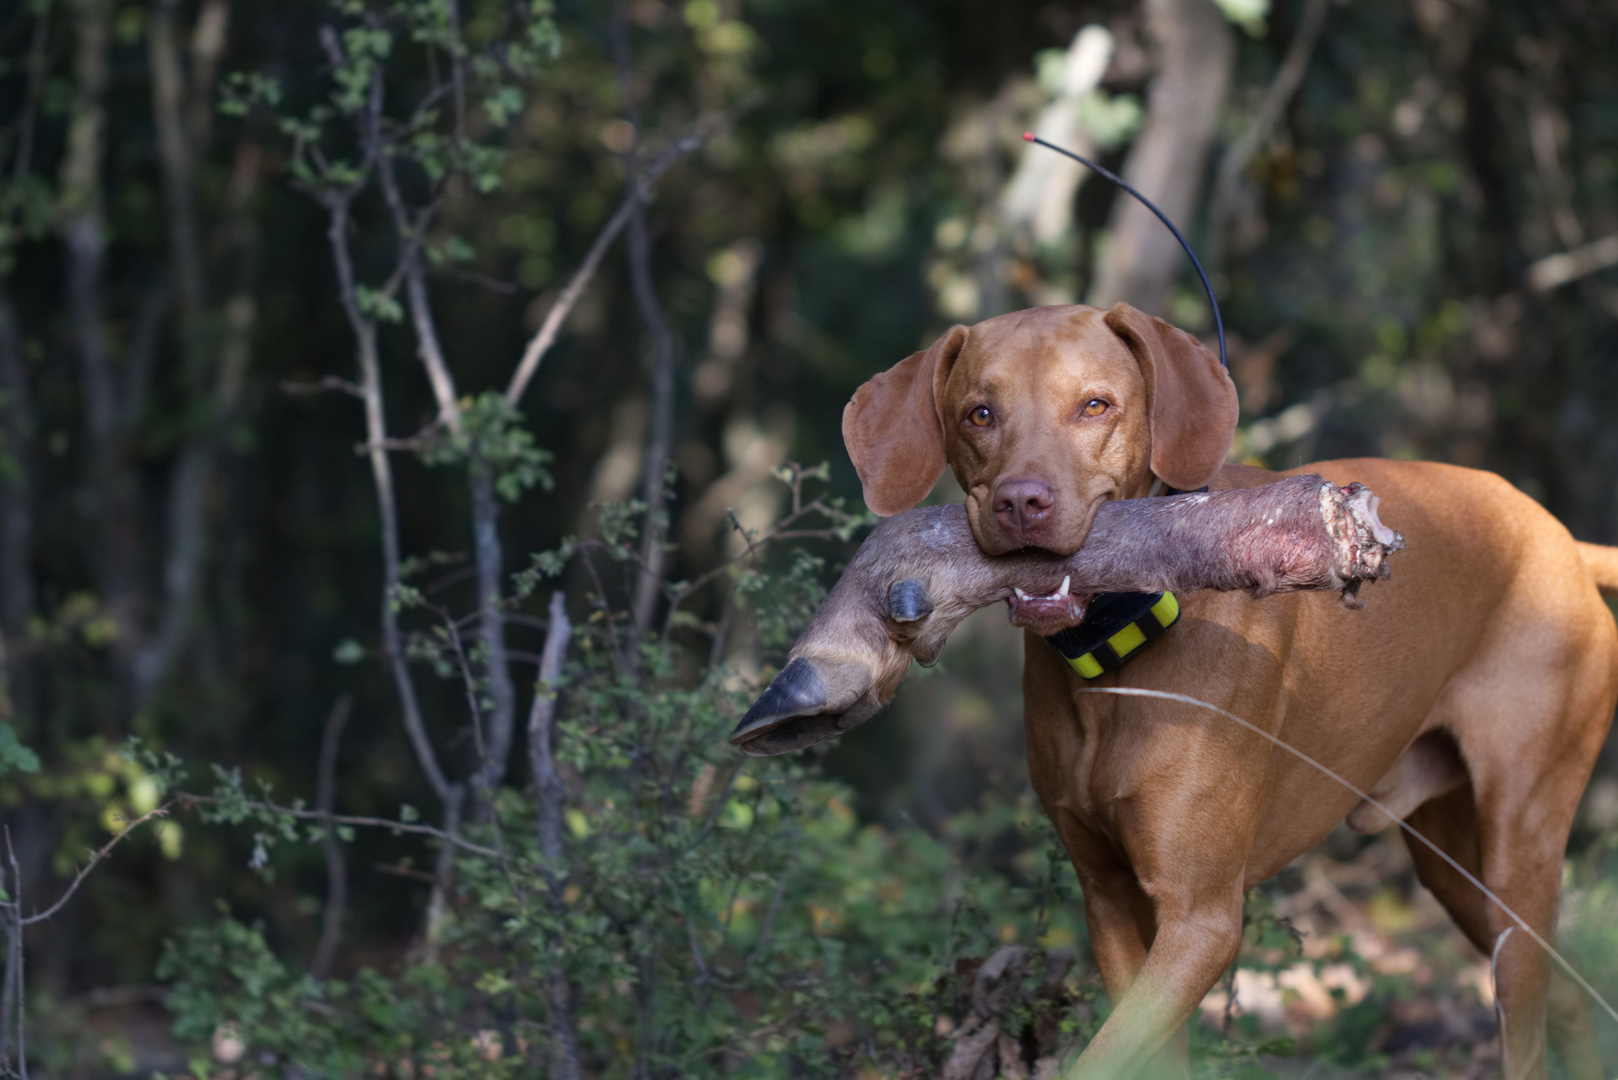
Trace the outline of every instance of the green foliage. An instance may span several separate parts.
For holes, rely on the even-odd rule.
[[[553,972],[563,972],[574,991],[582,1051],[597,1067],[634,1055],[659,1075],[839,1075],[858,1062],[932,1067],[949,1049],[934,1029],[935,1016],[959,989],[951,973],[960,957],[984,955],[1007,941],[1072,945],[1083,936],[1076,887],[1047,823],[1031,804],[988,803],[955,821],[951,839],[968,850],[1016,850],[1011,866],[962,865],[957,851],[911,827],[895,831],[856,820],[851,791],[824,776],[812,756],[741,760],[725,740],[754,687],[723,666],[692,672],[679,640],[626,641],[620,619],[597,615],[576,628],[560,692],[560,719],[554,752],[566,789],[560,862],[541,854],[541,804],[514,785],[492,794],[489,814],[455,851],[452,901],[431,945],[391,973],[364,971],[350,982],[317,983],[292,971],[266,946],[262,933],[228,916],[172,940],[160,966],[181,1036],[199,1044],[225,1030],[268,1060],[319,1077],[429,1060],[447,1076],[502,1076],[540,1059],[554,1034],[549,995]],[[251,866],[268,876],[284,847],[323,842],[326,830],[300,804],[278,807],[268,787],[215,765],[213,791],[197,799],[203,821],[252,831]],[[786,642],[822,596],[823,560],[797,549],[773,572],[758,554],[742,560],[727,579],[767,642]],[[633,507],[602,507],[602,544],[567,549],[572,558],[621,558],[644,523]],[[536,558],[534,577],[562,570],[566,554]],[[398,821],[409,825],[419,816],[407,806]]]
[[[515,502],[525,491],[537,487],[549,491],[553,479],[547,467],[552,460],[552,454],[538,445],[516,409],[500,392],[488,391],[460,404],[460,430],[445,433],[422,453],[423,460],[432,465],[479,463],[493,470],[496,491],[506,502]]]
[[[446,979],[443,967],[421,964],[396,981],[365,969],[350,980],[319,981],[290,971],[265,942],[262,927],[245,925],[222,911],[213,925],[188,929],[167,944],[155,971],[160,979],[175,981],[165,1003],[176,1018],[175,1035],[199,1046],[190,1070],[200,1078],[213,1072],[203,1046],[228,1059],[245,1051],[308,1077],[339,1078],[381,1071],[397,1075],[427,1065],[447,1077],[506,1077],[512,1070],[489,1061],[490,1039],[468,1038],[456,1027],[467,993]],[[220,1048],[227,1039],[239,1049]]]
[[[20,742],[11,724],[0,721],[0,777],[12,770],[28,773],[39,772],[40,764],[37,754]]]

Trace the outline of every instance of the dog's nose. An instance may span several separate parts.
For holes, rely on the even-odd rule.
[[[993,503],[994,513],[1004,528],[1026,539],[1028,532],[1047,517],[1054,503],[1054,494],[1048,485],[1038,480],[1007,480],[997,486]]]

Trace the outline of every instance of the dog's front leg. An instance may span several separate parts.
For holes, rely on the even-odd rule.
[[[1158,898],[1157,929],[1140,971],[1121,996],[1101,1030],[1064,1074],[1066,1080],[1113,1080],[1140,1075],[1171,1042],[1235,958],[1240,947],[1242,899],[1239,880],[1219,889],[1199,889],[1195,896]],[[1162,1061],[1181,1055],[1169,1054]]]

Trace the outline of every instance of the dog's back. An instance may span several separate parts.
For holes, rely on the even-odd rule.
[[[1324,596],[1300,595],[1255,602],[1237,594],[1188,597],[1184,606],[1188,632],[1177,642],[1178,628],[1122,678],[1148,687],[1171,680],[1179,690],[1214,702],[1258,723],[1273,718],[1277,733],[1406,814],[1478,771],[1558,776],[1575,794],[1561,797],[1569,814],[1607,731],[1618,694],[1618,630],[1596,587],[1604,564],[1618,572],[1618,550],[1578,544],[1543,508],[1495,474],[1434,463],[1361,459],[1310,464],[1288,473],[1317,472],[1336,483],[1365,482],[1382,498],[1382,518],[1407,537],[1392,579],[1364,589],[1365,610],[1352,611]],[[1284,753],[1271,760],[1247,883],[1261,881],[1329,831],[1359,800]],[[1394,770],[1401,755],[1429,733],[1455,742],[1457,770]],[[1227,468],[1214,486],[1256,486],[1279,477],[1262,469]],[[1379,826],[1388,822],[1366,814],[1358,821]]]

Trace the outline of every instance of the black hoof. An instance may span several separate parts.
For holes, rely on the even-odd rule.
[[[933,611],[933,604],[923,584],[918,579],[908,578],[894,583],[889,590],[889,614],[894,621],[902,623],[914,622],[923,619]]]
[[[827,703],[827,690],[815,668],[808,660],[800,657],[791,661],[772,681],[731,734],[730,742],[737,743],[788,718],[812,715],[824,709]]]

